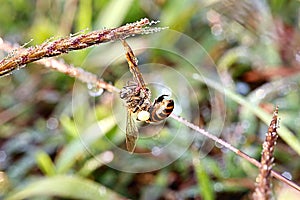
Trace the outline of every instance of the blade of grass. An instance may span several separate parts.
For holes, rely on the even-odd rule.
[[[112,117],[108,117],[98,122],[100,124],[94,124],[94,126],[101,127],[101,131],[99,133],[98,128],[92,127],[89,128],[86,133],[81,134],[80,137],[69,144],[64,148],[57,158],[56,162],[57,172],[60,173],[64,173],[68,171],[73,165],[76,162],[77,158],[89,152],[87,150],[89,146],[89,145],[95,141],[103,136],[110,130],[115,126],[115,120],[112,119]],[[93,131],[96,130],[98,131]]]
[[[16,191],[13,191],[7,196],[6,200],[30,199],[37,196],[43,197],[48,196],[56,196],[69,199],[71,198],[92,200],[97,199],[122,199],[117,194],[105,187],[95,182],[76,176],[69,176],[66,175],[62,176],[56,176],[35,181],[28,185],[26,187]]]
[[[90,0],[80,0],[79,4],[78,13],[76,21],[76,30],[79,31],[80,31],[87,28],[91,28],[92,18],[93,9],[92,8],[92,1]]]
[[[83,167],[79,170],[78,174],[82,175],[80,176],[86,177],[95,170],[103,165],[104,165],[112,161],[113,159],[113,153],[110,151],[106,151],[102,153],[101,154],[94,157],[86,161]]]
[[[55,167],[51,159],[48,154],[47,155],[44,151],[40,151],[36,154],[35,158],[36,157],[37,164],[41,171],[45,174],[49,176],[55,175],[56,173]]]
[[[123,21],[129,10],[133,2],[133,0],[123,0],[121,1],[117,0],[113,0],[109,2],[109,3],[104,9],[99,16],[96,23],[96,27],[97,29],[101,29],[104,27],[114,27],[120,25]]]
[[[210,200],[215,199],[213,188],[213,186],[210,180],[209,176],[206,172],[203,165],[202,164],[197,156],[199,154],[194,153],[193,158],[193,163],[196,174],[198,184],[199,192],[202,196],[204,200]]]

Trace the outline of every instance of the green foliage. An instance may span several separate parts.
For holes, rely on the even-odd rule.
[[[203,199],[208,200],[215,199],[213,190],[213,186],[210,180],[209,176],[206,171],[203,165],[197,157],[195,155],[193,162],[195,169],[197,180],[199,186],[199,190],[203,197]]]
[[[53,196],[57,196],[65,198],[76,199],[109,199],[113,198],[114,200],[119,198],[117,194],[98,184],[94,182],[75,176],[69,176],[65,175],[63,176],[58,176],[50,177],[46,179],[42,180],[37,180],[32,183],[27,185],[26,187],[19,191],[13,191],[11,196],[10,194],[6,199],[8,200],[12,200],[30,198],[37,196],[38,197]]]

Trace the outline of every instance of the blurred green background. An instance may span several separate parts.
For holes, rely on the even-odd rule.
[[[300,104],[299,100],[300,68],[299,2],[279,0],[269,1],[243,1],[227,0],[223,1],[167,0],[61,0],[45,1],[41,0],[15,1],[0,0],[0,36],[5,41],[22,45],[26,47],[80,32],[116,27],[145,18],[161,21],[157,26],[168,26],[169,30],[149,35],[137,36],[128,40],[139,60],[146,82],[160,82],[152,85],[154,98],[164,92],[171,92],[175,100],[175,112],[223,139],[256,159],[260,158],[261,147],[275,105],[279,105],[280,125],[280,135],[276,148],[274,169],[292,178],[294,182],[300,183],[300,140]],[[90,96],[86,86],[70,77],[32,62],[26,67],[0,79],[0,198],[13,199],[196,199],[250,199],[258,169],[236,155],[191,131],[170,118],[164,124],[140,127],[142,138],[137,144],[136,154],[148,153],[152,156],[131,157],[124,151],[118,151],[119,147],[123,149],[125,140],[125,109],[117,95],[106,92],[99,96]],[[130,78],[122,47],[118,41],[93,47],[79,51],[74,51],[60,57],[64,62],[92,72],[121,89]],[[274,192],[277,199],[294,199],[298,193],[283,183],[273,179]],[[155,156],[155,148],[160,145],[167,146],[163,155]],[[6,56],[8,52],[0,51],[1,58]],[[151,140],[152,132],[158,133]]]

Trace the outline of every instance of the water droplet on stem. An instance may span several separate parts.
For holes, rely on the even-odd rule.
[[[90,96],[95,97],[101,96],[103,94],[104,90],[105,89],[101,88],[95,87],[97,86],[91,83],[89,83],[88,82],[87,87],[89,91],[88,92]]]

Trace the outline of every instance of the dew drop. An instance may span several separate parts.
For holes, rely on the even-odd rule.
[[[101,160],[105,163],[109,163],[114,159],[114,155],[112,151],[105,151],[105,152],[101,154]]]
[[[162,151],[161,148],[160,148],[156,146],[154,146],[151,151],[152,155],[157,156],[159,156],[160,155]]]
[[[193,73],[195,74],[192,74],[192,78],[196,80],[202,80],[201,76],[197,73]]]
[[[295,55],[295,58],[297,62],[300,62],[300,51],[297,51]]]
[[[292,176],[290,172],[285,171],[285,172],[282,173],[282,177],[283,176],[288,179],[291,180],[292,180]]]
[[[224,190],[224,187],[222,183],[218,183],[214,184],[214,187],[215,191],[221,192],[220,191]]]
[[[266,94],[265,90],[261,89],[258,89],[256,92],[256,97],[259,99],[261,99],[265,98]]]
[[[211,30],[212,34],[216,36],[220,36],[223,32],[222,26],[220,24],[216,24],[212,26]]]
[[[50,117],[47,121],[47,128],[51,130],[53,130],[57,128],[59,124],[58,120],[56,118],[52,117]]]
[[[242,127],[244,131],[246,131],[250,128],[251,122],[250,124],[249,120],[243,120],[241,124]]]
[[[221,144],[217,142],[215,142],[215,146],[218,148],[222,149],[224,146]]]
[[[158,23],[160,23],[160,21],[159,20],[155,21],[154,20],[150,22],[149,25],[149,26],[154,25]]]
[[[0,151],[0,162],[4,162],[6,160],[7,156],[6,152],[4,151]]]
[[[249,93],[250,89],[249,85],[242,82],[237,82],[236,87],[237,92],[240,94],[245,95]]]
[[[95,97],[101,96],[103,94],[104,90],[103,88],[98,88],[93,84],[89,83],[88,82],[87,87],[89,91],[88,92],[90,96]]]

